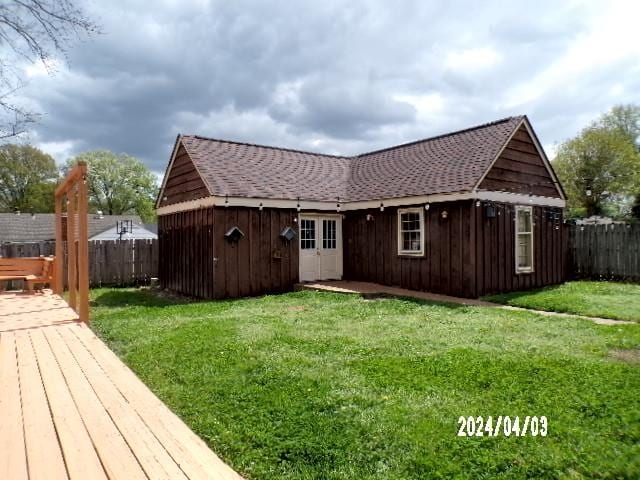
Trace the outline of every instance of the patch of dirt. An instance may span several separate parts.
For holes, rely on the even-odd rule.
[[[365,301],[374,301],[393,298],[397,298],[396,296],[392,295],[382,292],[376,292],[372,293],[362,293],[361,296]]]
[[[640,364],[640,349],[614,349],[609,352],[609,356],[613,359],[619,361],[627,363]]]
[[[141,289],[145,289],[154,295],[158,297],[186,303],[196,302],[200,300],[194,297],[185,295],[166,289],[162,289],[158,287],[141,287]]]
[[[307,311],[308,309],[308,307],[299,305],[300,306],[291,306],[287,307],[287,311],[294,312],[298,312]]]

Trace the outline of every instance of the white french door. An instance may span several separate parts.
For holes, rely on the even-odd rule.
[[[300,244],[300,269],[299,274],[301,282],[321,280],[338,279],[342,278],[342,218],[338,215],[301,215],[299,220],[300,232],[299,238]]]

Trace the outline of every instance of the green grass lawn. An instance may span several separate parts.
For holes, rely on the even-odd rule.
[[[625,320],[640,321],[640,284],[600,281],[574,281],[559,285],[533,290],[509,293],[484,297],[485,300],[521,307],[607,318]]]
[[[228,463],[249,479],[378,479],[475,478],[482,479],[559,478],[640,479],[640,325],[601,326],[589,321],[548,317],[499,309],[422,303],[404,299],[365,300],[356,296],[314,292],[303,292],[241,300],[197,303],[159,298],[147,290],[93,290],[92,327],[150,387],[165,402]],[[457,437],[460,416],[545,415],[548,419],[547,437]]]

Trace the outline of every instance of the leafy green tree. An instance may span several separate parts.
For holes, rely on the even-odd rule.
[[[569,208],[583,212],[587,216],[602,214],[607,202],[615,199],[617,195],[631,195],[636,185],[636,173],[640,168],[640,157],[635,147],[624,132],[617,128],[610,128],[596,124],[585,129],[576,137],[560,145],[554,166],[568,195]]]
[[[606,128],[617,129],[624,133],[635,146],[640,156],[640,106],[631,104],[614,106],[610,111],[602,115],[598,123]],[[640,221],[640,172],[635,172],[637,173],[632,190],[635,198],[631,200],[632,205],[630,209],[631,216]]]
[[[54,159],[49,155],[30,145],[5,144],[0,147],[0,211],[11,212],[15,210],[44,213],[54,211],[54,193],[58,176],[58,171]]]
[[[85,161],[88,165],[88,185],[91,208],[112,215],[137,213],[146,223],[154,220],[154,202],[157,191],[156,178],[141,161],[131,156],[124,154],[117,154],[107,150],[96,150],[83,153],[67,162],[67,170],[78,161]]]
[[[640,150],[640,106],[631,104],[626,105],[620,105],[614,106],[611,110],[600,117],[598,124],[607,129],[615,129],[619,130],[628,137],[631,142]]]
[[[635,212],[640,212],[640,106],[630,104],[615,106],[601,116],[577,136],[561,145],[554,164],[568,194],[570,214],[574,216],[589,216],[595,214],[604,214],[617,217],[627,217]],[[634,196],[637,206],[632,208]]]

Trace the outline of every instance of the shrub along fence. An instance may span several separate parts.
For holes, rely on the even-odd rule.
[[[120,286],[148,284],[153,277],[157,277],[158,271],[158,241],[147,239],[129,240],[89,241],[89,279],[91,287],[108,286]],[[47,256],[55,254],[55,241],[46,242],[12,243],[0,244],[0,257],[16,257]],[[65,243],[65,258],[67,254],[66,241]]]
[[[570,270],[575,278],[610,279],[633,281],[640,281],[640,225],[609,224],[611,225],[570,225],[569,248]]]

